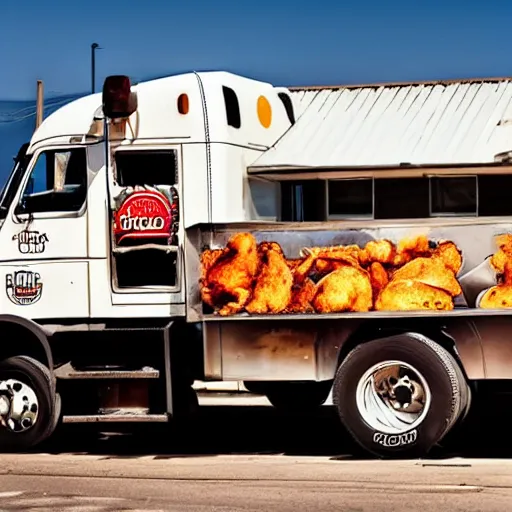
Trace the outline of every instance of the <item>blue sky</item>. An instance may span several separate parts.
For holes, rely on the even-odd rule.
[[[512,0],[464,1],[442,0],[370,0],[355,2],[336,0],[297,1],[283,0],[238,1],[232,0],[138,0],[107,0],[88,2],[56,0],[0,0],[0,99],[29,99],[35,97],[35,79],[43,78],[47,95],[87,92],[90,87],[90,44],[96,41],[105,48],[97,53],[98,90],[105,75],[123,73],[140,80],[187,70],[223,69],[270,81],[278,85],[333,84],[512,75],[512,40],[510,34],[512,15]]]

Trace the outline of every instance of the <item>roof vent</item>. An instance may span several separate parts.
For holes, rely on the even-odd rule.
[[[494,162],[499,163],[512,163],[512,150],[511,150],[499,153],[494,156]]]

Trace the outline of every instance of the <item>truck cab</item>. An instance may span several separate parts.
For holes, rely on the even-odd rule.
[[[224,72],[175,76],[133,86],[121,77],[108,79],[105,87],[115,108],[120,106],[127,87],[135,101],[128,111],[113,119],[106,134],[101,94],[84,97],[64,107],[45,120],[18,156],[14,170],[4,190],[1,203],[2,228],[0,232],[0,280],[5,283],[6,292],[0,303],[2,312],[27,317],[36,321],[48,319],[167,317],[184,315],[183,248],[184,228],[202,222],[227,222],[278,218],[279,188],[258,178],[247,179],[246,167],[276,141],[294,123],[293,106],[286,90]]]

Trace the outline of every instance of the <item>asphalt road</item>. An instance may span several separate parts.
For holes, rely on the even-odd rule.
[[[331,407],[324,407],[315,415],[284,415],[266,405],[246,406],[266,403],[260,399],[253,399],[239,406],[203,405],[198,420],[173,431],[146,426],[122,435],[101,434],[94,428],[69,426],[37,453],[2,455],[0,465],[0,511],[10,510],[66,512],[144,510],[215,512],[240,511],[348,511],[403,512],[476,511],[509,511],[512,500],[512,451],[506,442],[509,437],[508,422],[494,423],[502,428],[488,430],[489,421],[480,421],[432,453],[428,460],[398,461],[379,461],[362,454],[342,430]],[[479,411],[477,417],[489,420],[489,416]],[[209,399],[209,403],[227,403],[222,400]]]

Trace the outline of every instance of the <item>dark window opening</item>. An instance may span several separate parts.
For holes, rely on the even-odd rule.
[[[178,180],[177,161],[176,152],[172,150],[160,151],[136,151],[128,150],[124,151],[120,150],[115,153],[115,157],[117,181],[119,185],[124,187],[140,185],[176,185]]]
[[[223,86],[223,93],[226,111],[227,124],[237,129],[241,127],[241,117],[239,103],[237,96],[234,90],[230,88]]]
[[[286,111],[289,120],[292,125],[295,124],[295,118],[293,104],[291,98],[285,93],[280,92],[282,93],[278,93],[278,95],[282,102]]]
[[[286,181],[281,183],[281,220],[293,222],[306,222],[323,221],[327,217],[333,219],[367,218],[384,219],[424,219],[447,216],[512,216],[512,202],[509,197],[512,186],[512,175],[473,175],[475,176],[451,177],[374,178],[328,180],[326,189],[324,180]]]
[[[478,178],[478,216],[508,216],[512,215],[512,202],[510,199],[510,192],[512,189],[512,175],[480,175]]]
[[[291,182],[286,181],[281,183],[281,220],[285,222],[315,222],[325,220],[325,182],[322,180],[313,180],[309,181]]]
[[[376,179],[374,183],[375,197],[375,219],[389,219],[428,218],[430,215],[429,202],[429,183],[428,179],[422,178],[388,178],[384,179]]]
[[[430,178],[431,196],[431,216],[437,216],[462,215],[477,215],[477,176],[470,176],[468,177],[436,177]]]
[[[39,154],[30,174],[19,204],[14,213],[19,214],[53,212],[76,212],[80,210],[86,201],[87,193],[87,161],[85,148],[70,148],[72,149],[47,151]]]
[[[177,283],[177,253],[168,253],[162,250],[154,249],[143,249],[119,254],[115,254],[115,267],[117,279],[117,284],[119,288],[132,288],[146,286],[171,287],[175,287]]]
[[[345,180],[332,180],[328,182],[328,213],[330,217],[343,217],[347,218],[364,217],[373,217],[373,179],[347,179]]]

